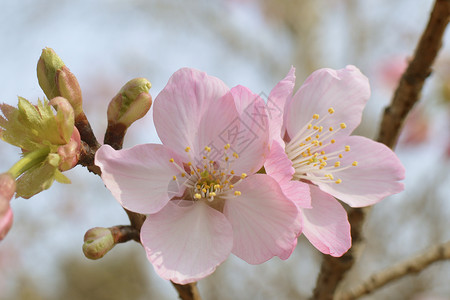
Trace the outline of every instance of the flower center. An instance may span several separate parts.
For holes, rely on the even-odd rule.
[[[223,147],[224,151],[220,161],[216,161],[211,158],[211,147],[206,146],[200,159],[195,160],[189,155],[190,160],[182,166],[178,165],[172,157],[170,160],[180,170],[183,181],[181,181],[174,175],[172,179],[187,187],[187,193],[185,193],[186,200],[198,201],[205,200],[210,204],[215,200],[224,200],[233,197],[240,196],[242,193],[234,188],[248,175],[243,172],[240,176],[236,176],[235,171],[230,167],[238,160],[239,156],[236,152],[232,153],[231,157],[229,156],[230,144],[227,144]],[[190,147],[186,147],[185,151],[190,155]]]
[[[324,128],[321,124],[335,112],[333,108],[328,108],[328,114],[321,118],[318,114],[314,114],[310,122],[304,126],[286,146],[285,150],[294,167],[295,171],[293,178],[301,180],[307,180],[322,181],[326,182],[333,181],[337,184],[341,183],[342,179],[338,178],[338,173],[353,166],[357,166],[359,162],[355,161],[348,165],[342,165],[341,159],[351,151],[350,146],[346,144],[343,149],[327,153],[325,150],[330,145],[336,143],[336,139],[331,138],[339,131],[346,128],[346,123],[341,123],[334,127]]]

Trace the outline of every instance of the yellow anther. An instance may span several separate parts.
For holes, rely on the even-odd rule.
[[[229,185],[229,188],[232,189],[234,188],[234,185]]]
[[[302,142],[302,143],[299,144],[300,147],[307,145],[306,144]]]
[[[188,162],[187,165],[190,166],[193,164],[190,162]]]
[[[202,198],[201,194],[197,193],[195,193],[194,196],[195,200],[196,198],[197,200]]]
[[[350,151],[350,146],[348,145],[345,146],[345,150],[346,152]]]
[[[233,157],[237,158],[235,159],[239,158],[239,156],[235,151],[233,154]]]
[[[217,185],[214,185],[214,189],[217,189],[215,190],[220,189],[220,185],[219,184],[215,184]]]
[[[190,174],[193,175],[195,174],[194,170],[191,170]]]
[[[231,169],[230,174],[234,175],[235,173],[233,169],[232,171]]]
[[[204,156],[203,155],[203,159],[206,159],[208,157]]]
[[[321,142],[319,142],[319,146],[322,146],[324,144]]]
[[[202,190],[203,193],[206,193],[207,191],[204,187]]]
[[[186,176],[186,173],[182,173],[181,176],[184,177]]]
[[[342,181],[343,180],[339,179],[335,181],[336,184],[340,184]]]
[[[246,173],[242,173],[241,175],[241,179],[243,179],[247,177],[247,174]]]
[[[308,124],[307,129],[311,129],[312,128],[312,124]]]
[[[204,151],[211,152],[211,148],[207,146],[206,145],[204,149],[206,150]]]
[[[239,191],[235,191],[234,194],[236,196],[240,196],[241,194],[241,192]]]
[[[190,147],[186,147],[185,150],[185,152],[189,152],[191,148]]]
[[[169,161],[172,163],[174,163],[174,159],[172,157]]]
[[[343,158],[343,155],[341,154],[338,155],[339,158]]]
[[[340,162],[338,161],[336,162],[335,162],[334,166],[337,167],[338,167],[340,166]]]
[[[313,117],[313,119],[317,120],[318,118],[319,120],[319,115],[318,114],[314,114]]]
[[[230,144],[226,144],[224,147],[225,150],[227,150],[232,146]]]
[[[304,152],[303,151],[301,155],[304,157],[307,157],[308,155],[308,154]]]
[[[308,137],[304,140],[306,141],[310,141],[311,139],[311,137]]]
[[[335,111],[331,106],[328,110],[329,115],[330,114],[333,114]]]
[[[329,131],[332,132],[334,130],[333,127],[329,127]]]
[[[336,143],[335,142],[335,140],[333,139],[329,142],[332,144]]]
[[[196,188],[199,189],[202,187],[200,185],[196,185]]]
[[[340,127],[343,129],[345,129],[347,127],[345,123],[340,123]]]
[[[323,126],[320,126],[319,128],[319,132],[322,132],[323,130]]]
[[[318,130],[320,128],[317,126],[313,126],[314,131],[315,130]]]
[[[357,160],[356,162],[355,160],[352,164],[352,166],[357,166],[358,164]]]
[[[328,158],[325,156],[322,157],[323,160],[327,160]]]
[[[209,195],[211,197],[215,197],[216,195],[216,193],[214,192],[210,192]]]
[[[325,151],[321,151],[320,154],[323,155],[325,154]]]
[[[227,155],[225,158],[225,161],[228,161],[229,159],[229,157]]]
[[[327,174],[324,176],[330,179],[330,180],[334,180],[334,178],[332,174]]]
[[[173,179],[174,181],[178,179],[177,178],[176,176],[173,176]]]

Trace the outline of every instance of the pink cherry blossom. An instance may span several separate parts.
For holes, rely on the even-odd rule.
[[[292,253],[301,230],[301,220],[296,204],[285,196],[276,180],[265,174],[254,174],[262,167],[269,148],[268,115],[258,113],[258,107],[265,107],[263,100],[244,87],[238,86],[230,90],[222,81],[197,70],[185,68],[174,73],[166,86],[156,98],[154,105],[154,123],[162,144],[145,144],[117,151],[107,145],[102,146],[96,154],[96,163],[101,169],[104,183],[123,207],[135,212],[148,215],[141,229],[141,240],[150,261],[159,275],[163,278],[182,284],[196,281],[210,274],[232,253],[251,264],[259,264],[275,256],[285,259]]]
[[[268,100],[267,111],[274,111],[274,107],[284,111],[283,118],[270,118],[270,128],[278,128],[275,132],[271,130],[271,151],[265,163],[265,169],[280,185],[286,196],[298,205],[303,219],[303,233],[316,248],[322,252],[334,256],[342,256],[351,246],[350,227],[345,210],[334,197],[353,207],[361,207],[375,204],[385,197],[403,191],[403,184],[397,181],[404,179],[404,168],[395,154],[385,145],[360,136],[350,136],[351,132],[359,125],[364,107],[370,96],[370,90],[367,78],[353,65],[340,70],[321,69],[313,73],[292,97],[292,91],[295,80],[294,69],[273,89]],[[309,189],[311,198],[302,196]]]

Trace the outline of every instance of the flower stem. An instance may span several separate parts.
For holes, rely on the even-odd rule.
[[[28,153],[21,159],[10,168],[8,172],[9,173],[15,178],[19,177],[22,174],[34,166],[44,161],[48,154],[49,154],[50,150],[47,146],[43,148],[39,149]]]

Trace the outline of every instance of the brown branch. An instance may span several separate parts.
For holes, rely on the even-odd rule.
[[[407,115],[419,98],[420,93],[426,78],[431,74],[431,67],[442,44],[442,37],[450,17],[450,0],[436,0],[427,26],[418,44],[414,55],[401,79],[390,105],[385,110],[378,137],[378,141],[383,143],[389,147],[394,148],[403,123]],[[347,271],[351,269],[358,254],[358,246],[363,242],[362,229],[368,209],[354,208],[349,211],[348,215],[351,226],[351,230],[353,247],[345,254],[341,258],[336,258],[325,256],[320,271],[313,294],[313,299],[332,299],[338,286],[344,277]]]
[[[111,231],[111,233],[114,239],[114,244],[120,243],[124,243],[133,240],[139,243],[140,243],[140,231],[135,228],[135,227],[128,225],[119,225],[111,227],[107,228]]]
[[[393,266],[372,275],[371,277],[355,288],[349,290],[349,292],[345,292],[338,296],[337,298],[341,300],[349,300],[356,299],[362,296],[373,292],[377,289],[406,275],[420,272],[435,262],[450,259],[450,241],[447,242],[428,249],[424,252],[408,259]]]
[[[180,299],[185,300],[201,300],[201,299],[197,286],[196,282],[184,285],[179,284],[172,282],[171,282],[177,291],[179,295]]]

